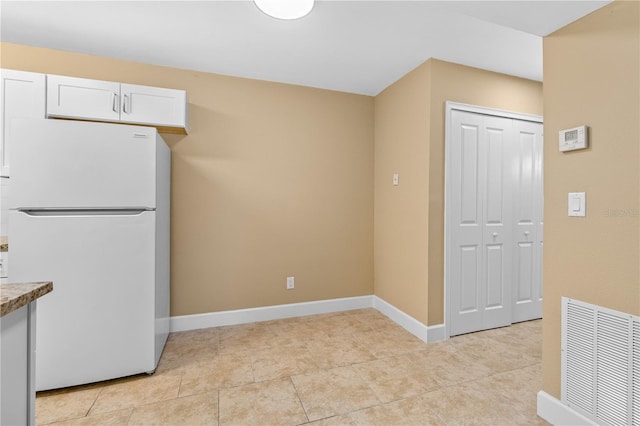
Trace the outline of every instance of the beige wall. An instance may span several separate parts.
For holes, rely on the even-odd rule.
[[[441,324],[444,320],[444,164],[445,102],[450,101],[530,114],[542,115],[542,83],[436,60],[430,59],[377,96],[375,100],[375,255],[375,294],[427,325]],[[393,171],[400,173],[400,186],[392,187],[391,181]]]
[[[640,3],[618,1],[544,38],[545,183],[544,284],[543,390],[560,399],[560,359],[561,297],[566,296],[636,315],[640,314],[640,174],[640,68]],[[587,150],[564,153],[558,152],[558,130],[587,124],[590,128],[590,146]],[[586,192],[587,213],[585,218],[568,218],[567,213],[567,192]]]
[[[375,294],[419,321],[427,324],[428,289],[426,284],[428,278],[428,241],[429,147],[430,83],[431,77],[430,64],[426,62],[375,97],[375,167],[374,260]],[[393,173],[399,173],[399,186],[392,186]]]
[[[172,152],[171,315],[179,315],[373,294],[373,97],[237,78],[4,43],[0,47],[0,66],[8,68],[181,89],[188,91],[191,131],[188,136],[164,135]],[[285,280],[290,274],[296,277],[296,290],[285,290]]]

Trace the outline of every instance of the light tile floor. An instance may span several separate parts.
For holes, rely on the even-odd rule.
[[[536,414],[536,392],[541,389],[541,321],[525,322],[508,327],[455,337],[445,342],[425,344],[373,308],[347,312],[176,333],[171,334],[155,374],[137,376],[67,389],[39,393],[36,402],[37,424],[79,425],[298,425],[312,422],[319,425],[546,425]]]

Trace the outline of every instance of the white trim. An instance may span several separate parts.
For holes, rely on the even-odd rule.
[[[539,391],[537,395],[537,415],[553,425],[571,426],[598,425],[590,419],[575,411],[569,407],[563,404],[556,398],[543,391]]]
[[[532,122],[543,123],[543,118],[542,116],[503,110],[449,101],[445,101],[445,186],[444,223],[445,227],[444,242],[444,318],[444,334],[443,339],[448,339],[450,336],[449,324],[450,324],[449,318],[450,286],[447,285],[450,274],[449,270],[450,268],[449,262],[451,256],[449,252],[450,248],[447,243],[451,237],[451,225],[448,219],[448,208],[451,204],[451,196],[448,184],[451,181],[449,161],[451,157],[451,144],[450,140],[452,132],[451,125],[451,114],[453,110],[465,111],[480,114],[502,117]]]
[[[528,121],[540,123],[543,123],[543,117],[538,115],[516,112],[485,107],[468,104],[446,101],[446,114],[449,114],[451,110],[456,110],[476,113],[486,115],[515,119],[524,121]]]
[[[441,341],[446,340],[445,335],[445,324],[437,324],[439,325],[428,326],[427,329],[428,343],[433,343]]]
[[[382,313],[402,327],[426,343],[436,342],[437,341],[444,340],[444,324],[441,324],[433,326],[427,326],[379,297],[374,295],[373,298],[373,307]]]
[[[303,316],[369,308],[374,308],[423,341],[431,343],[444,340],[444,324],[432,326],[427,326],[375,295],[364,296],[299,303],[235,310],[170,317],[170,331],[175,332],[207,328],[242,324]]]
[[[170,318],[170,332],[184,331],[205,328],[242,324],[326,313],[338,312],[350,310],[369,308],[373,307],[373,296],[354,297],[308,302],[254,308],[197,314],[192,315],[176,316]]]

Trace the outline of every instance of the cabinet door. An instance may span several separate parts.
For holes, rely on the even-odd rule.
[[[8,208],[9,190],[9,178],[0,178],[0,240],[4,241],[4,240],[8,234],[8,220],[9,212]],[[0,280],[8,278],[8,251],[2,251],[0,250]],[[0,283],[4,283],[1,280]]]
[[[8,267],[8,251],[6,252],[0,252],[0,278],[8,278],[8,272],[9,274]]]
[[[9,183],[10,179],[6,177],[2,177],[0,180],[0,237],[8,235],[8,222],[9,200]]]
[[[125,84],[121,84],[122,103],[120,120],[123,122],[135,124],[142,124],[163,127],[171,127],[186,128],[186,91],[180,90]]]
[[[120,84],[112,82],[54,75],[47,75],[47,117],[70,118],[103,121],[118,121],[120,117]]]
[[[0,370],[2,377],[0,384],[0,425],[35,425],[35,348],[36,302],[32,302],[3,317],[0,322],[0,331],[2,338],[0,344]]]
[[[0,117],[2,130],[0,137],[0,176],[9,176],[9,148],[14,119],[23,118],[45,118],[45,75],[41,74],[14,70],[2,69],[0,73],[1,79],[0,89],[1,111]]]

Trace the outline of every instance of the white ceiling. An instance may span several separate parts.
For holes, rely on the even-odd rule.
[[[318,1],[309,15],[297,21],[282,21],[265,16],[251,1],[1,1],[0,5],[0,39],[4,41],[187,69],[371,95],[375,95],[408,72],[431,57],[535,80],[542,80],[542,37],[607,4],[610,0],[522,1],[365,1]]]

